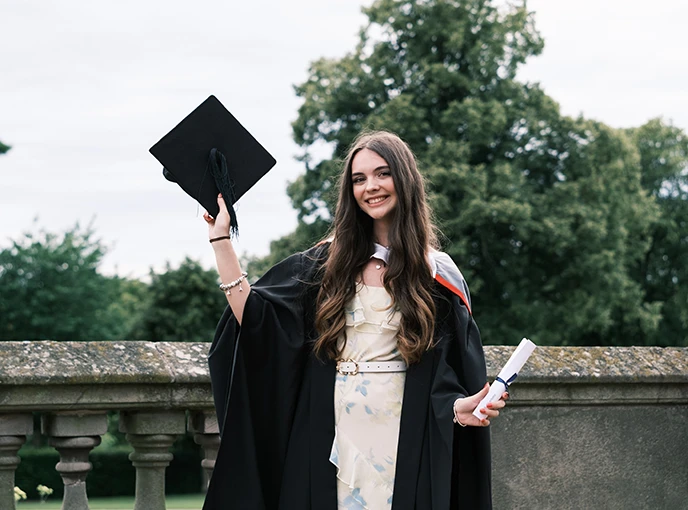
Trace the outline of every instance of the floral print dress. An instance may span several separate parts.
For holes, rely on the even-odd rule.
[[[405,379],[405,372],[386,373],[360,373],[356,375],[345,375],[337,374],[335,386],[335,435],[329,460],[337,467],[337,482],[338,510],[358,510],[363,509],[382,510],[391,509],[394,484],[400,419]],[[341,357],[361,362],[376,361],[396,361],[402,359],[397,347],[400,313],[391,309],[391,297],[383,287],[371,287],[359,284],[354,298],[346,310],[346,342]]]

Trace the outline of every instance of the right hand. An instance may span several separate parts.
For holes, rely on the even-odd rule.
[[[219,207],[218,217],[214,218],[206,212],[204,213],[203,218],[207,222],[209,229],[209,238],[211,239],[217,237],[229,235],[230,223],[230,218],[228,210],[224,200],[220,193],[217,198],[217,202]]]
[[[509,393],[503,393],[502,397],[497,402],[489,403],[480,411],[488,417],[481,419],[474,416],[473,412],[481,401],[489,391],[490,386],[487,382],[481,391],[468,397],[457,399],[454,404],[454,413],[459,422],[465,426],[489,426],[491,418],[496,418],[499,414],[499,410],[505,406],[506,401],[509,397]]]

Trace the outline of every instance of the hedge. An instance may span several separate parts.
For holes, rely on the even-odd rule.
[[[87,477],[87,490],[89,497],[133,496],[135,491],[135,470],[127,456],[134,450],[128,445],[120,445],[107,448],[99,448],[91,452],[89,459],[93,466]],[[19,452],[21,460],[15,475],[15,485],[25,491],[29,499],[39,499],[36,485],[43,484],[55,490],[50,500],[61,499],[63,494],[63,483],[59,474],[54,467],[59,461],[59,454],[55,449],[48,447],[37,448],[26,444]],[[184,436],[171,450],[175,457],[166,470],[166,493],[174,494],[198,493],[202,491],[203,475],[201,465],[201,448],[194,444],[190,436]]]

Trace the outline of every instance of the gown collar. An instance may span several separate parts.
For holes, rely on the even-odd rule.
[[[370,258],[376,258],[388,264],[390,249],[384,246],[374,242],[374,251]],[[428,260],[429,258],[432,273],[432,277],[435,278],[437,271],[437,263],[436,259],[434,255],[436,252],[432,249],[428,254]]]

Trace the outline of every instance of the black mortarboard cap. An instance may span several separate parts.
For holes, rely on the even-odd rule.
[[[276,161],[221,103],[216,97],[211,95],[149,150],[163,165],[163,175],[169,180],[176,183],[188,194],[195,199],[214,217],[218,215],[217,194],[221,192],[230,213],[232,234],[236,235],[238,227],[233,204],[275,165]]]

